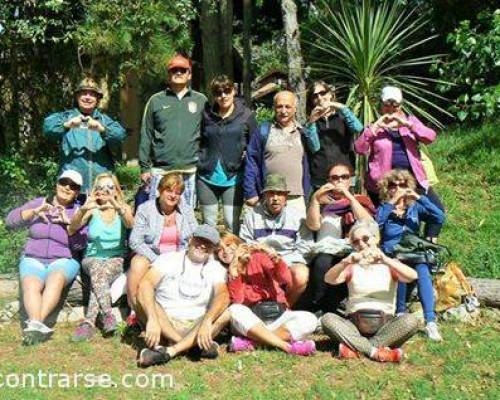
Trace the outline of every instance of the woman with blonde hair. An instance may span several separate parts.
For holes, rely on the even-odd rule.
[[[382,250],[389,255],[394,252],[394,246],[400,242],[404,232],[410,232],[418,234],[422,220],[428,223],[443,225],[445,218],[443,211],[439,208],[424,195],[420,195],[415,191],[416,187],[415,179],[407,170],[395,169],[386,173],[379,183],[381,204],[378,210],[376,218],[382,233]],[[412,266],[418,274],[417,285],[419,298],[422,306],[426,323],[426,331],[429,338],[436,341],[442,340],[435,320],[434,305],[434,296],[430,268],[427,263],[419,263]],[[397,314],[406,312],[406,301],[407,287],[406,283],[400,283],[398,288],[397,305]]]
[[[325,282],[336,285],[346,282],[348,287],[348,300],[346,306],[346,319],[334,313],[326,313],[321,320],[324,332],[339,344],[338,356],[345,359],[356,358],[363,354],[373,360],[381,362],[400,362],[403,354],[400,346],[417,332],[418,320],[410,314],[395,317],[395,306],[397,282],[409,282],[417,278],[415,271],[397,260],[389,257],[382,252],[378,246],[380,236],[377,224],[370,220],[358,220],[349,232],[349,240],[355,251],[330,269],[325,276]]]
[[[112,312],[110,290],[111,284],[123,271],[124,261],[128,251],[126,243],[126,230],[132,227],[134,219],[131,208],[125,202],[117,177],[109,173],[97,175],[90,195],[82,207],[76,212],[68,229],[70,236],[86,225],[88,229],[88,242],[81,268],[90,276],[91,291],[85,319],[78,327],[71,340],[78,341],[87,340],[94,336],[96,320],[100,314],[103,334],[111,334],[116,330],[117,322]]]
[[[194,210],[188,206],[182,196],[185,188],[182,174],[172,173],[162,177],[158,187],[159,196],[140,205],[136,212],[134,225],[129,240],[130,247],[135,254],[131,261],[131,265],[127,273],[127,295],[130,306],[134,308],[140,280],[147,272],[152,264],[160,254],[178,251],[185,249],[192,234],[198,225],[194,214]],[[129,322],[133,324],[136,320],[132,317]]]

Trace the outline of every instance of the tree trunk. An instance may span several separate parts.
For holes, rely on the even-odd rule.
[[[243,0],[243,92],[246,104],[249,108],[251,105],[251,34],[252,12],[252,0]]]
[[[216,75],[224,73],[232,78],[234,76],[232,39],[233,31],[233,0],[200,0],[200,24],[202,39],[204,83],[206,89],[210,82]]]
[[[303,61],[300,43],[300,33],[297,18],[297,8],[293,0],[282,0],[281,4],[287,47],[288,69],[289,81],[291,88],[296,94],[298,98],[297,119],[303,124],[306,120],[306,93],[305,82],[303,76]]]
[[[474,289],[479,300],[483,306],[487,306],[496,308],[500,308],[500,280],[480,278],[467,278],[467,279]]]

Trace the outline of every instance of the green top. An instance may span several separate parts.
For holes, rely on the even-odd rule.
[[[88,225],[88,242],[85,254],[86,257],[106,258],[122,257],[127,253],[126,238],[126,230],[121,218],[117,213],[111,223],[106,223],[102,218],[101,210],[94,210]]]
[[[198,159],[201,117],[207,98],[202,94],[190,89],[180,100],[169,88],[152,96],[145,106],[141,129],[139,151],[139,162],[142,172],[147,171],[152,167],[168,170],[187,169],[196,166]]]

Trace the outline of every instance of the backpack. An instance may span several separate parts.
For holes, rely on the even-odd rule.
[[[477,309],[479,305],[474,290],[467,280],[458,263],[454,262],[447,262],[441,270],[437,272],[434,284],[436,295],[436,303],[435,308],[437,312],[442,312],[452,308],[456,308],[465,303],[466,306],[475,305]]]

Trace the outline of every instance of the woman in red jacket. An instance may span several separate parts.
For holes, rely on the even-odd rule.
[[[291,274],[285,262],[271,251],[259,245],[255,246],[242,244],[232,253],[223,247],[218,255],[220,259],[229,264],[229,280],[228,285],[232,304],[229,308],[231,319],[231,327],[239,336],[232,336],[229,348],[233,352],[254,350],[256,344],[275,347],[292,354],[309,356],[315,352],[315,343],[311,340],[302,340],[317,328],[317,319],[312,313],[304,311],[290,311],[286,296],[286,290],[291,286]]]

